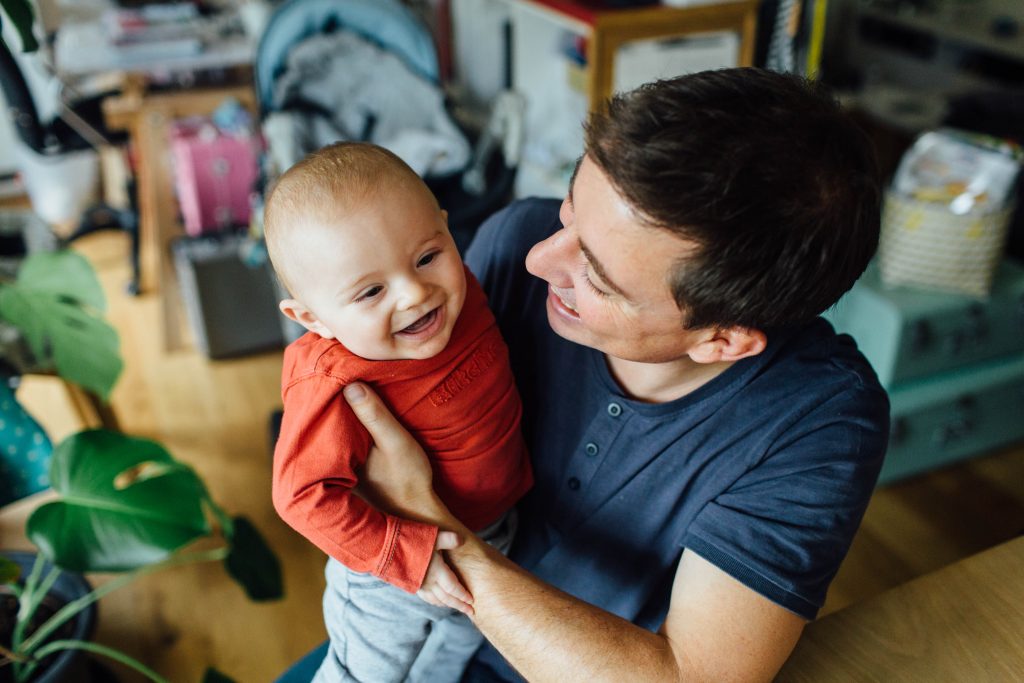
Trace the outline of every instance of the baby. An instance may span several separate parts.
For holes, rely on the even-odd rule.
[[[431,457],[436,491],[454,514],[471,529],[505,553],[514,531],[514,504],[533,485],[530,464],[520,432],[521,405],[508,362],[508,353],[480,285],[463,265],[447,226],[447,216],[421,179],[398,157],[377,145],[340,142],[313,153],[283,174],[266,201],[265,238],[275,270],[292,297],[279,302],[281,311],[309,331],[285,350],[282,383],[284,417],[274,456],[273,503],[282,518],[328,555],[323,608],[331,648],[314,681],[455,681],[483,638],[463,613],[438,605],[440,592],[469,598],[441,554],[445,536],[435,526],[396,517],[374,507],[354,490],[373,442],[342,396],[342,389],[353,380],[370,383]]]

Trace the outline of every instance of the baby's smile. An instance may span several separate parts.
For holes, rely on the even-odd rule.
[[[444,306],[438,306],[419,318],[411,324],[395,333],[409,339],[420,341],[425,340],[431,337],[444,326]]]

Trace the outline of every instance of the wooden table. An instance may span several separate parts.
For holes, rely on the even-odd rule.
[[[241,85],[153,94],[145,93],[139,88],[129,89],[124,95],[104,101],[104,115],[108,126],[115,129],[126,129],[130,132],[137,159],[137,183],[140,215],[139,219],[140,249],[143,265],[142,291],[158,291],[161,298],[164,346],[168,352],[184,348],[182,310],[170,245],[173,239],[183,234],[174,191],[169,146],[169,129],[174,120],[190,116],[211,114],[226,98],[233,97],[251,111],[256,111],[255,93],[251,84]]]
[[[873,681],[1024,681],[1024,537],[1020,537],[888,591],[872,599],[841,610],[809,625],[796,649],[776,680],[839,683]]]

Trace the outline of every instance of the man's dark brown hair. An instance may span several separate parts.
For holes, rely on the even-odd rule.
[[[586,152],[646,223],[698,243],[697,251],[679,262],[670,277],[670,287],[689,328],[741,326],[765,330],[801,325],[825,310],[853,285],[876,250],[879,235],[880,197],[877,167],[871,143],[822,85],[796,77],[749,67],[697,73],[654,83],[612,98],[606,110],[594,112],[586,126]]]

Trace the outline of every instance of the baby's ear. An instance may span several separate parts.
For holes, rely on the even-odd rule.
[[[326,326],[321,323],[315,314],[298,301],[294,299],[284,299],[279,304],[279,308],[285,316],[301,325],[306,329],[317,334],[326,339],[331,339],[335,337]]]

